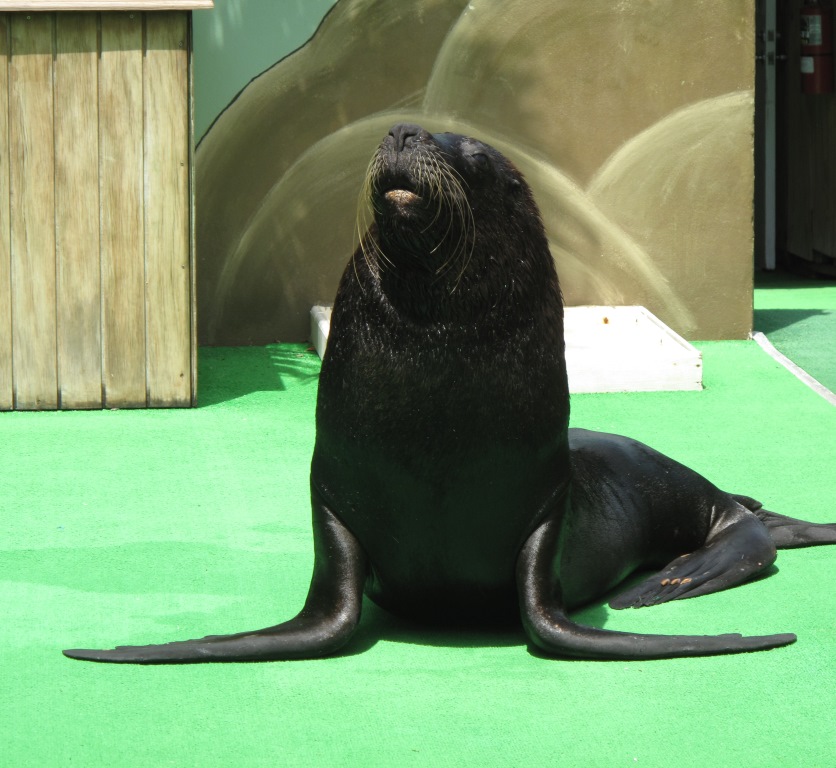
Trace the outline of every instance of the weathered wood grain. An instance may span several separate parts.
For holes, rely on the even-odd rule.
[[[193,251],[190,13],[181,11],[160,13],[0,13],[0,410],[110,407],[185,406],[194,404],[196,359]]]
[[[58,334],[58,376],[61,408],[98,408],[102,406],[101,285],[99,242],[98,124],[98,20],[95,14],[63,13],[56,16],[55,99],[55,167]]]
[[[101,48],[99,72],[99,131],[103,316],[102,332],[105,403],[108,407],[127,407],[144,405],[146,401],[145,297],[143,187],[143,84],[142,15],[114,14],[101,15]]]
[[[13,406],[12,348],[11,269],[9,199],[9,158],[8,109],[9,102],[8,81],[8,69],[10,49],[10,39],[9,18],[7,14],[0,14],[0,410],[10,410]]]
[[[48,14],[16,15],[11,16],[11,59],[9,69],[9,147],[10,153],[13,358],[15,407],[19,409],[52,409],[58,407],[58,392],[56,358],[56,292],[54,198],[54,155],[52,69],[54,16]]]
[[[187,106],[188,102],[188,24],[185,14],[149,13],[146,18],[145,107],[145,185],[147,373],[149,404],[156,406],[190,405],[191,397],[191,323],[189,237],[189,130]]]

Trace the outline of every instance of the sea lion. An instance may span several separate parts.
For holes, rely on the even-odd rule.
[[[350,641],[359,623],[363,593],[388,610],[431,621],[485,622],[519,615],[531,644],[550,655],[606,659],[648,659],[768,649],[794,642],[795,635],[654,636],[610,631],[575,624],[566,612],[606,594],[638,567],[663,569],[611,601],[615,608],[647,605],[714,592],[751,578],[774,562],[777,547],[836,542],[836,524],[817,525],[775,515],[750,498],[725,493],[688,468],[629,438],[568,428],[569,406],[559,284],[537,207],[521,174],[500,152],[472,138],[398,124],[385,136],[370,166],[365,190],[375,217],[343,275],[333,310],[331,332],[321,371],[311,481],[315,561],[309,593],[300,614],[284,623],[257,631],[149,646],[64,651],[70,657],[97,661],[147,663],[278,660],[316,657],[336,652]]]

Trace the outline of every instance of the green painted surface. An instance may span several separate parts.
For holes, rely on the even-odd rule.
[[[754,302],[754,329],[764,333],[775,347],[831,391],[836,393],[836,281],[800,278],[782,273],[763,273],[757,277]]]
[[[836,650],[831,583],[836,547],[781,552],[778,574],[727,592],[643,610],[616,612],[594,605],[587,614],[610,628],[649,632],[700,633],[797,631],[798,644],[772,652],[700,659],[625,663],[545,660],[529,654],[521,634],[431,631],[394,620],[371,606],[356,644],[342,657],[308,662],[157,667],[108,666],[69,661],[60,648],[160,641],[256,628],[288,618],[301,606],[312,566],[307,481],[319,363],[303,346],[200,350],[201,406],[194,410],[0,414],[0,676],[2,680],[1,764],[11,766],[202,766],[637,766],[824,766],[831,762],[836,735]],[[802,385],[750,342],[703,343],[706,388],[703,392],[576,396],[572,401],[575,425],[629,433],[689,463],[729,489],[754,495],[775,510],[819,520],[833,519],[833,457],[836,453],[836,410]]]

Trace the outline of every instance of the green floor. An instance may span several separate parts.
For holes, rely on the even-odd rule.
[[[776,348],[832,392],[836,392],[836,280],[798,278],[785,273],[759,273],[756,278],[754,329],[763,332]]]
[[[832,580],[836,547],[782,552],[775,575],[724,593],[637,611],[616,612],[594,605],[587,616],[609,628],[661,633],[798,632],[797,644],[772,652],[700,659],[625,663],[545,660],[529,653],[520,632],[455,634],[402,624],[369,606],[361,635],[345,656],[313,662],[157,667],[106,666],[69,661],[60,648],[151,642],[257,628],[291,616],[302,603],[311,567],[307,477],[319,361],[302,346],[279,347],[201,351],[201,408],[179,411],[0,414],[0,617],[0,766],[149,766],[561,766],[755,767],[832,765],[836,739],[836,644]],[[703,343],[706,388],[703,392],[575,396],[573,424],[629,433],[689,463],[728,489],[755,495],[777,511],[822,521],[835,518],[836,410],[769,358],[754,342]]]

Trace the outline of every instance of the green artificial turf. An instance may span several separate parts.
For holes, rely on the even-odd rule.
[[[756,279],[754,329],[763,333],[776,348],[832,392],[836,392],[836,280],[812,279],[777,272],[759,274]]]
[[[0,764],[15,768],[53,766],[242,766],[580,766],[772,767],[832,765],[836,735],[836,645],[832,580],[836,547],[781,552],[776,575],[723,593],[646,609],[616,612],[597,604],[581,617],[609,628],[661,633],[798,632],[797,644],[769,652],[710,658],[641,662],[592,662],[543,659],[528,652],[521,632],[443,632],[401,622],[368,605],[360,635],[345,655],[306,662],[149,667],[97,665],[64,659],[60,648],[153,642],[252,629],[290,618],[302,604],[312,566],[307,478],[319,362],[301,346],[202,350],[200,354],[201,407],[191,410],[0,414],[0,697]],[[634,435],[694,466],[728,489],[754,495],[777,511],[821,521],[833,518],[836,410],[770,359],[754,342],[703,343],[706,390],[699,392],[575,396],[573,424]]]

